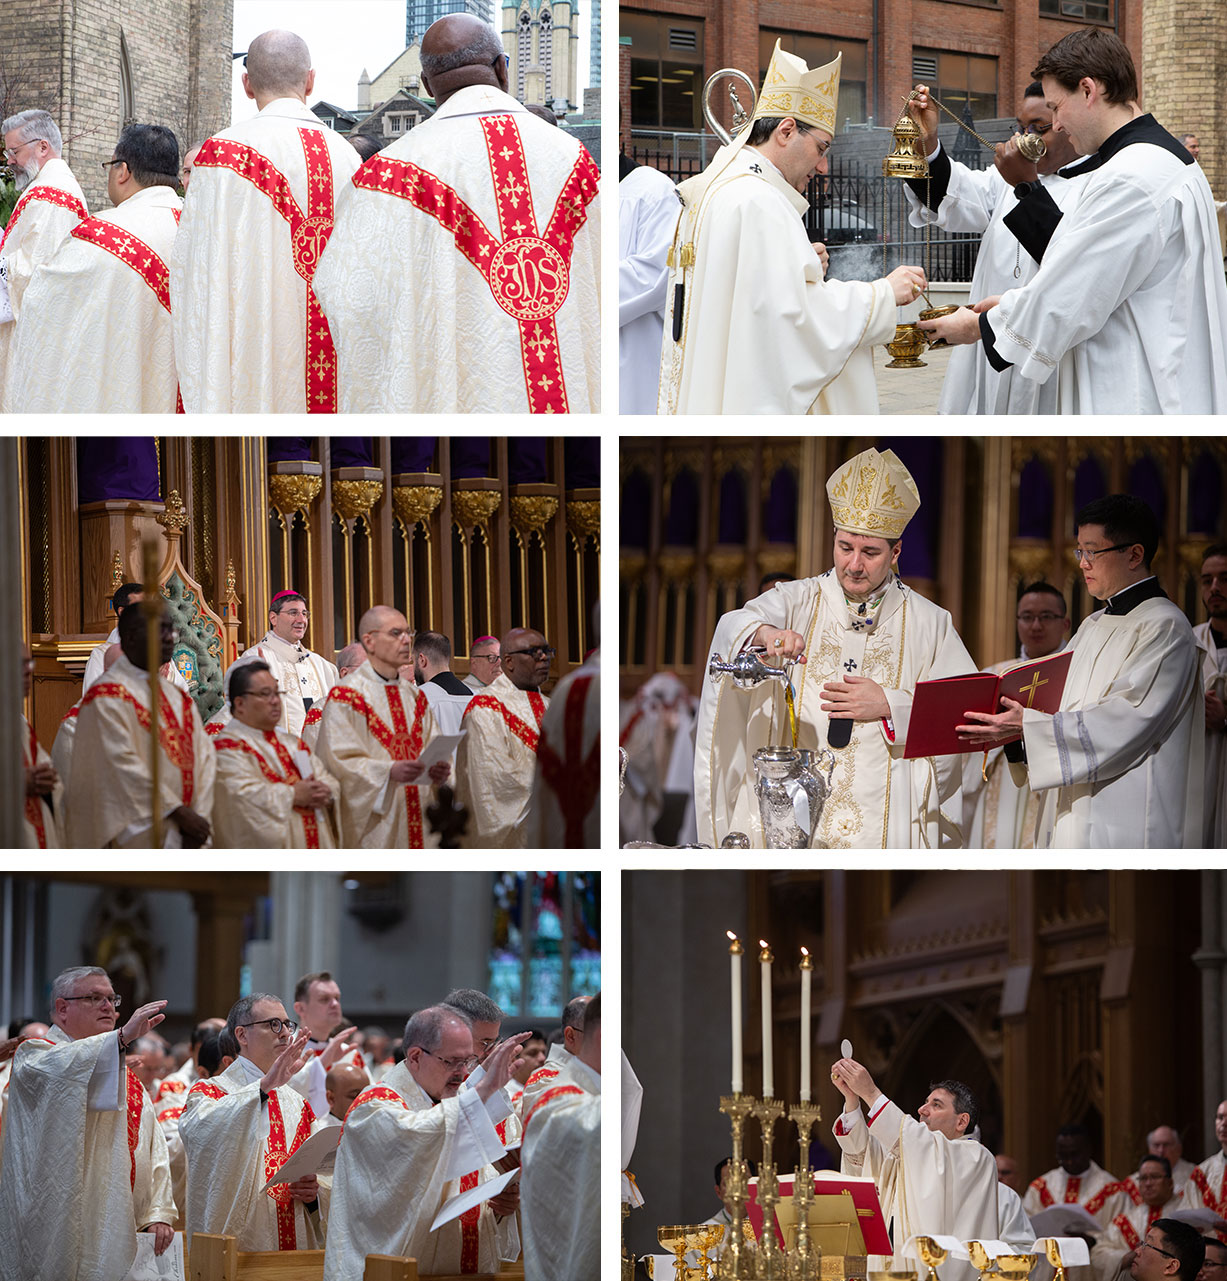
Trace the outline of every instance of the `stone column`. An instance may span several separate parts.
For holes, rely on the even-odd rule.
[[[273,905],[272,935],[269,959],[270,970],[268,990],[281,994],[289,1009],[295,983],[304,974],[316,971],[338,972],[340,958],[339,939],[341,893],[338,873],[272,872],[270,876],[270,893]],[[253,983],[259,984],[254,974]]]
[[[1203,870],[1200,874],[1202,931],[1201,944],[1191,957],[1201,971],[1202,1033],[1202,1143],[1198,1149],[1210,1153],[1215,1151],[1214,1119],[1217,1106],[1223,1097],[1224,1069],[1227,1057],[1223,1003],[1227,990],[1227,952],[1223,949],[1227,929],[1227,876],[1221,870]]]

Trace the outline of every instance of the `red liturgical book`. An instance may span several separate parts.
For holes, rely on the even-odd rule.
[[[850,1193],[864,1240],[867,1254],[891,1255],[892,1248],[873,1178],[843,1175],[831,1170],[813,1171],[815,1196],[837,1196],[844,1192]],[[763,1211],[757,1200],[757,1178],[750,1178],[746,1211],[756,1236],[761,1239],[763,1228]],[[790,1173],[778,1175],[781,1204],[779,1213],[783,1213],[784,1202],[792,1198],[794,1175]],[[778,1220],[774,1226],[781,1248],[786,1248]]]
[[[984,673],[920,682],[916,685],[904,755],[905,759],[964,753],[982,750],[971,746],[956,733],[956,726],[968,723],[964,713],[971,711],[994,713],[1003,710],[999,698],[1006,696],[1030,708],[1051,714],[1058,710],[1072,654],[1069,649],[1044,658],[1022,662],[999,676]]]

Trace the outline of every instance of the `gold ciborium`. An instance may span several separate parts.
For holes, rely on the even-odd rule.
[[[918,328],[915,322],[897,324],[894,338],[886,344],[886,348],[892,359],[884,368],[924,368],[927,363],[919,359],[919,355],[926,347],[926,333]]]
[[[930,1269],[924,1281],[939,1281],[937,1266],[945,1262],[948,1256],[948,1251],[931,1238],[924,1236],[918,1236],[915,1241],[922,1261]]]
[[[1038,1260],[1036,1254],[1023,1254],[1019,1255],[999,1255],[996,1260],[998,1275],[1008,1281],[1027,1281],[1035,1267]]]
[[[958,306],[953,304],[930,308],[919,312],[918,321],[927,321],[947,316],[959,310]],[[947,346],[945,339],[930,332],[921,330],[929,347]]]

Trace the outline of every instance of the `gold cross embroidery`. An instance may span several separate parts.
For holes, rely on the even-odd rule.
[[[1020,694],[1025,693],[1028,695],[1026,707],[1032,708],[1035,694],[1039,686],[1049,683],[1047,679],[1041,679],[1037,669],[1033,674],[1032,680],[1029,685],[1025,685],[1020,688]]]

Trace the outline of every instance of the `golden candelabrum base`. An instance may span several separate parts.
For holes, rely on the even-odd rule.
[[[926,346],[926,335],[914,322],[897,324],[894,338],[886,344],[886,349],[893,359],[884,367],[889,369],[925,367],[927,363],[917,358]]]
[[[757,1199],[763,1213],[763,1227],[759,1243],[759,1257],[758,1276],[761,1281],[786,1281],[786,1257],[777,1240],[775,1229],[775,1210],[780,1199],[778,1177],[773,1158],[773,1137],[774,1123],[785,1114],[784,1104],[775,1098],[764,1098],[756,1103],[751,1112],[760,1123],[762,1135],[762,1159],[758,1176]]]
[[[960,308],[956,305],[946,305],[927,309],[919,312],[918,321],[927,321],[951,315]],[[948,346],[946,340],[928,331],[921,331],[930,349],[931,348]]]
[[[757,1274],[756,1249],[746,1238],[745,1204],[748,1197],[748,1170],[744,1161],[743,1134],[745,1121],[753,1112],[756,1100],[745,1092],[721,1096],[720,1111],[729,1117],[731,1132],[731,1155],[726,1183],[726,1199],[731,1207],[732,1223],[726,1237],[726,1244],[714,1274],[721,1281],[754,1281]]]
[[[789,1117],[798,1130],[799,1158],[793,1182],[793,1207],[796,1225],[796,1236],[788,1261],[788,1281],[845,1281],[841,1258],[838,1276],[828,1275],[827,1262],[817,1244],[811,1240],[809,1229],[809,1213],[813,1198],[813,1177],[809,1163],[810,1137],[813,1126],[821,1120],[821,1108],[811,1103],[800,1103],[789,1107]]]
[[[635,1256],[628,1252],[625,1240],[625,1228],[630,1209],[629,1202],[623,1200],[621,1204],[621,1239],[620,1262],[620,1275],[621,1281],[633,1281],[635,1264]]]

